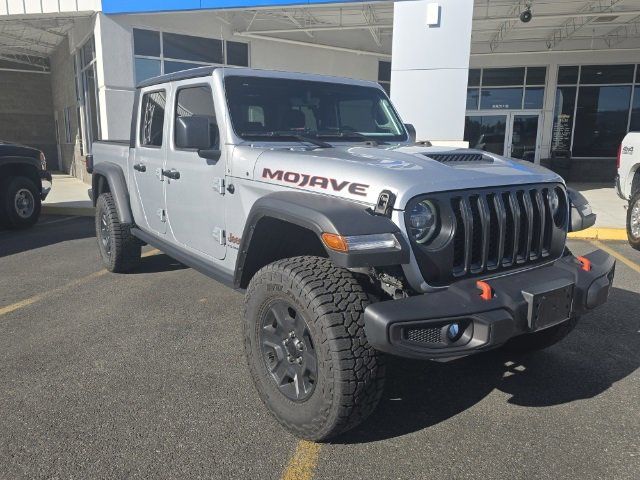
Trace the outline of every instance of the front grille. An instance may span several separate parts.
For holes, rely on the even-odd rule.
[[[435,237],[427,244],[422,245],[412,240],[412,247],[421,272],[426,282],[434,286],[444,286],[460,279],[493,274],[522,268],[556,259],[561,256],[565,246],[568,217],[567,196],[561,184],[539,184],[437,193],[413,198],[407,207],[407,219],[415,203],[428,199],[436,205],[439,213],[440,225]],[[549,190],[557,187],[561,198],[561,214],[556,220],[552,218],[548,197]]]
[[[451,199],[452,207],[455,214],[457,227],[454,234],[454,240],[453,275],[459,277],[493,271],[498,269],[537,261],[549,256],[551,248],[551,237],[552,221],[547,196],[547,188],[527,188],[514,191],[457,196]]]

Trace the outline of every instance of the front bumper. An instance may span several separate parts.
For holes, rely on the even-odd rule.
[[[52,187],[52,174],[48,171],[44,170],[40,171],[41,189],[41,199],[44,201],[50,192]]]
[[[586,271],[574,256],[565,256],[551,265],[493,279],[487,281],[493,292],[493,299],[483,300],[474,280],[461,281],[442,291],[372,304],[365,309],[365,329],[369,343],[378,350],[403,357],[426,359],[452,359],[491,349],[503,344],[512,337],[550,327],[586,313],[606,302],[613,280],[615,269],[615,259],[599,249],[585,257],[590,263],[590,270]],[[454,322],[462,332],[452,340],[446,335],[447,329]],[[557,320],[549,321],[554,315],[559,316]]]

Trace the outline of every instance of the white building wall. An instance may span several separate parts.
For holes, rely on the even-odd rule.
[[[640,63],[640,51],[634,50],[608,50],[610,51],[568,52],[555,52],[504,54],[497,53],[486,55],[475,55],[471,57],[470,68],[510,67],[525,66],[547,66],[547,80],[541,126],[540,159],[550,157],[553,128],[553,121],[557,83],[558,66],[565,65],[587,65]]]
[[[394,4],[394,20],[391,89],[392,99],[405,121],[415,126],[418,140],[450,142],[462,142],[464,134],[464,122],[472,24],[473,0],[441,0],[440,2],[422,1],[398,2]],[[439,24],[427,25],[427,6],[435,2],[440,10]]]
[[[128,139],[130,126],[128,122],[132,108],[135,82],[133,39],[133,28],[143,28],[160,31],[229,40],[249,43],[250,67],[342,76],[377,81],[379,59],[377,57],[274,42],[266,40],[248,39],[234,35],[229,26],[218,20],[213,12],[172,12],[171,14],[127,15],[108,16],[98,13],[96,24],[96,52],[98,59],[98,78],[100,93],[102,134],[104,139]]]

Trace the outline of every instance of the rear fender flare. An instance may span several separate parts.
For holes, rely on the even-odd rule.
[[[95,165],[92,176],[92,197],[94,208],[96,205],[98,196],[108,190],[101,183],[101,178],[107,183],[108,188],[114,199],[119,219],[122,224],[133,225],[133,217],[130,204],[130,198],[124,173],[119,165],[111,162],[105,162]]]

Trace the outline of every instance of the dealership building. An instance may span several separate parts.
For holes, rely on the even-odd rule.
[[[94,141],[127,139],[136,83],[150,77],[204,65],[223,65],[327,74],[377,81],[388,91],[404,120],[415,125],[418,140],[478,148],[550,166],[571,181],[610,181],[614,178],[617,147],[627,131],[640,129],[640,0],[477,0],[334,2],[321,0],[55,0],[0,0],[0,139],[39,147],[46,153],[50,167],[85,178],[84,161]]]

